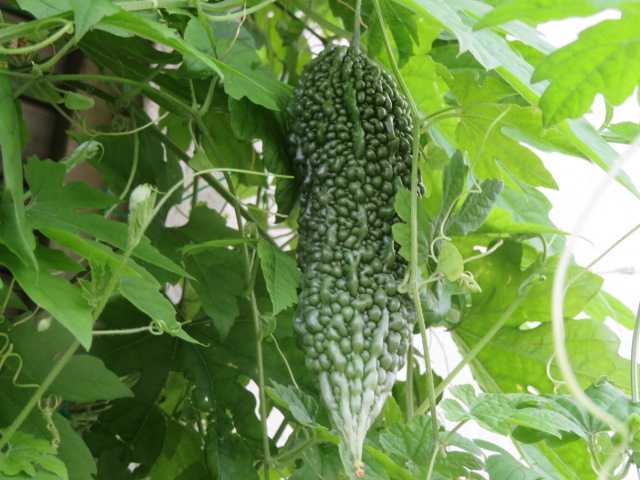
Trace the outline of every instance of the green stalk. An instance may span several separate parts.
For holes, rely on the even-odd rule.
[[[65,14],[57,16],[44,18],[43,19],[13,24],[0,29],[0,43],[4,43],[12,39],[21,37],[36,32],[40,32],[55,25],[62,25],[63,28],[69,24],[74,25],[68,20],[72,16],[69,14]]]
[[[509,306],[486,333],[462,359],[439,385],[435,389],[435,394],[436,398],[443,393],[445,389],[449,386],[456,377],[467,365],[471,363],[484,348],[504,326],[524,300],[527,294],[520,294]],[[418,407],[416,414],[421,415],[425,413],[429,407],[429,399]]]
[[[0,54],[7,55],[23,55],[36,52],[54,43],[65,34],[73,32],[73,23],[65,20],[61,28],[45,39],[37,43],[23,47],[7,48],[0,46]]]
[[[252,273],[251,261],[247,244],[243,244],[243,252],[245,267],[245,277],[249,291],[249,298],[251,305],[251,311],[255,334],[255,343],[258,377],[258,381],[260,404],[260,415],[262,434],[262,438],[264,461],[264,479],[269,480],[269,471],[271,460],[267,423],[267,404],[262,345],[263,337],[260,313],[257,304],[254,287],[254,279]],[[241,237],[245,238],[242,216],[238,209],[234,208],[236,220]],[[230,193],[235,197],[233,184],[229,176],[225,175]]]
[[[640,306],[639,306],[636,313],[636,321],[634,327],[632,340],[631,361],[631,388],[632,402],[636,403],[640,401],[640,383],[638,377],[638,355],[640,339]],[[640,480],[640,466],[636,465],[637,476]]]
[[[640,229],[640,224],[637,224],[615,241],[603,252],[599,255],[587,265],[584,269],[579,272],[576,276],[569,280],[567,288],[574,284],[581,276],[592,268],[596,264],[601,260],[619,245],[633,234]]]
[[[44,394],[55,380],[66,365],[81,345],[75,340],[67,349],[53,367],[22,409],[18,415],[9,426],[2,433],[0,440],[0,453],[7,446],[12,437],[22,425]]]
[[[275,2],[277,0],[264,0],[261,2],[253,6],[239,11],[221,15],[208,15],[208,19],[213,22],[224,22],[242,18],[250,14],[255,13]]]
[[[436,408],[436,399],[433,372],[430,355],[425,321],[419,294],[418,261],[418,209],[417,205],[418,193],[418,165],[420,146],[420,133],[421,129],[418,109],[409,89],[400,72],[385,26],[379,0],[373,0],[377,18],[380,25],[386,50],[395,76],[409,102],[413,119],[413,133],[411,179],[411,247],[410,278],[411,290],[420,330],[427,377],[427,395],[430,406],[430,413],[432,424],[432,434],[433,452],[428,467],[426,479],[431,480],[439,448],[439,429]]]
[[[95,330],[92,332],[93,336],[104,336],[125,335],[135,334],[149,332],[152,330],[148,324],[147,326],[127,329],[107,330]]]
[[[53,74],[46,77],[48,81],[56,82],[93,81],[118,83],[138,87],[153,100],[156,101],[155,98],[161,99],[175,106],[184,115],[194,117],[199,113],[189,105],[185,103],[180,99],[168,93],[141,82],[118,76],[97,74]]]
[[[312,10],[305,5],[303,1],[299,0],[291,0],[292,5],[302,11],[304,15],[317,24],[325,30],[332,32],[337,36],[348,39],[352,37],[351,33],[327,20],[321,15]]]
[[[132,165],[128,179],[126,184],[122,192],[119,197],[119,201],[110,207],[104,215],[105,218],[109,218],[114,210],[116,209],[120,202],[124,201],[128,195],[132,185],[137,172],[140,154],[140,142],[138,133],[137,132],[133,134],[134,145],[133,143],[133,160]],[[135,126],[135,120],[134,123]]]
[[[640,402],[640,383],[638,377],[638,355],[640,339],[640,307],[639,305],[636,315],[636,320],[633,331],[631,358],[631,389],[632,401],[635,403]]]
[[[353,47],[357,52],[360,48],[361,28],[361,8],[362,0],[356,0],[355,12],[354,17],[354,29],[353,27],[354,32],[352,42]]]
[[[413,371],[414,367],[413,354],[413,347],[411,344],[407,354],[407,377],[405,389],[406,410],[407,414],[407,420],[411,420],[414,416],[414,405],[413,390],[414,386]]]

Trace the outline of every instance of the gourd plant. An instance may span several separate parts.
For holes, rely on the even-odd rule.
[[[635,183],[617,166],[637,152],[638,123],[613,123],[615,107],[632,95],[640,80],[639,9],[633,0],[584,5],[573,2],[394,0],[221,0],[11,0],[0,3],[0,147],[3,175],[0,230],[0,477],[8,479],[352,479],[624,479],[640,465],[638,386],[636,363],[638,328],[634,313],[603,288],[603,278],[592,271],[601,259],[640,227],[636,226],[585,267],[571,258],[573,237],[549,220],[551,204],[540,189],[558,187],[538,155],[540,149],[580,157],[605,171],[615,166],[609,181],[638,198]],[[618,10],[618,18],[595,23],[562,49],[549,46],[533,26],[547,21],[595,14],[608,7]],[[35,154],[37,128],[28,112],[35,102],[66,125],[54,140],[67,151],[47,159]],[[432,361],[434,338],[450,341],[449,357],[463,359],[450,369]],[[621,354],[610,322],[635,333],[631,361]],[[606,119],[596,128],[583,118],[599,93],[606,99]],[[69,74],[62,66],[75,57],[84,65]],[[620,161],[612,142],[629,149]],[[462,371],[472,374],[474,383],[460,381]]]

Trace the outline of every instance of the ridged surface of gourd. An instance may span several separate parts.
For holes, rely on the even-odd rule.
[[[379,413],[395,381],[397,372],[404,364],[414,317],[412,303],[407,295],[397,292],[408,265],[397,253],[392,234],[392,225],[399,221],[393,207],[395,194],[401,185],[409,187],[411,156],[412,123],[408,105],[390,75],[363,54],[347,47],[336,47],[324,51],[305,67],[289,110],[291,118],[291,144],[301,185],[301,213],[299,223],[298,263],[303,274],[301,293],[294,326],[306,355],[306,365],[318,375],[322,396],[357,468],[361,467],[362,447],[367,431]]]

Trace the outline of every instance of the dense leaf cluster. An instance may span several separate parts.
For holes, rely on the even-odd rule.
[[[314,371],[339,372],[340,357],[310,347],[360,349],[358,335],[334,333],[324,324],[362,306],[362,350],[386,365],[371,384],[375,402],[388,395],[367,435],[362,454],[368,479],[393,480],[472,478],[594,480],[606,469],[619,478],[640,463],[638,406],[630,400],[630,368],[609,321],[631,330],[636,316],[602,287],[603,278],[572,262],[564,302],[566,345],[578,382],[594,405],[610,413],[605,422],[569,393],[559,371],[551,326],[552,281],[567,234],[549,221],[550,203],[540,189],[558,187],[536,152],[562,152],[608,170],[618,155],[608,142],[631,143],[640,131],[637,122],[611,123],[612,112],[638,85],[640,66],[637,1],[363,0],[361,52],[343,83],[325,60],[344,57],[355,26],[354,1],[8,0],[0,8],[0,150],[3,170],[0,216],[0,478],[52,480],[138,479],[171,480],[286,478],[296,480],[349,478],[350,468]],[[597,13],[615,7],[620,17],[590,26],[572,43],[555,50],[532,28],[541,22]],[[67,152],[51,159],[32,155],[36,129],[30,114],[33,104],[45,107],[65,123]],[[418,329],[405,331],[420,312],[434,335],[451,337],[464,361],[430,372]],[[373,354],[374,335],[386,312],[402,312],[402,329]],[[608,115],[598,129],[581,118],[599,93],[606,99]],[[418,156],[408,152],[414,134],[400,121],[415,106]],[[424,195],[411,196],[410,162],[418,163]],[[466,433],[470,423],[501,437],[500,445]],[[406,362],[406,374],[392,389],[380,379]],[[414,288],[401,282],[414,272],[419,310],[408,307]],[[460,385],[458,372],[469,365],[476,385]],[[620,173],[616,182],[635,196],[640,196],[630,178]],[[64,72],[67,60],[85,60],[83,71]],[[288,153],[288,136],[293,132],[302,155]],[[359,251],[361,267],[355,280],[347,274]],[[299,84],[298,105],[291,117],[286,111]],[[412,94],[401,101],[394,82]],[[331,102],[319,110],[315,96]],[[295,324],[307,350],[299,349]],[[337,102],[339,90],[353,102]],[[431,418],[429,397],[438,399]],[[311,86],[304,66],[314,72]]]

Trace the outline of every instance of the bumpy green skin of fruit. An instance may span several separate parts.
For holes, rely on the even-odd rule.
[[[410,178],[412,122],[407,102],[389,74],[363,54],[346,47],[337,47],[325,51],[305,67],[290,107],[292,149],[301,182],[301,214],[299,222],[298,262],[303,274],[301,294],[294,326],[306,355],[306,366],[317,373],[323,399],[356,464],[361,464],[362,448],[367,431],[379,413],[395,381],[397,371],[403,366],[409,344],[414,312],[411,299],[397,291],[408,266],[398,254],[392,236],[392,225],[399,221],[393,207],[395,193],[401,185],[408,186]]]

